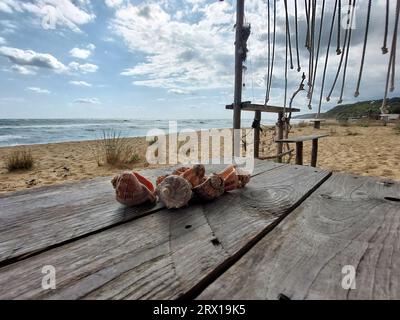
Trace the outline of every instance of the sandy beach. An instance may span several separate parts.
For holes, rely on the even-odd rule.
[[[17,147],[6,147],[0,148],[0,193],[4,193],[31,188],[87,179],[103,176],[110,176],[125,169],[138,169],[156,167],[147,163],[145,156],[148,143],[142,136],[135,138],[129,138],[129,143],[134,146],[135,153],[139,156],[135,162],[123,167],[118,167],[107,165],[98,166],[93,150],[96,145],[96,141],[89,141],[45,144],[28,146],[35,160],[34,166],[31,170],[8,172],[5,166],[6,157]],[[331,136],[320,140],[317,166],[328,170],[373,176],[396,180],[400,180],[400,136],[394,129],[393,125],[384,126],[380,125],[361,126],[357,125],[343,126],[333,124],[324,124],[318,133],[327,133]],[[275,154],[275,144],[271,144],[272,130],[264,131],[261,152],[266,156]],[[294,126],[291,135],[296,136],[311,134],[317,132],[310,126],[302,127]],[[309,164],[311,143],[304,143],[304,163]]]

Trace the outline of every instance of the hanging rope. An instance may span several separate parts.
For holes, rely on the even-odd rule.
[[[342,51],[341,52],[340,45],[341,27],[341,0],[339,0],[338,7],[338,26],[337,33],[338,31],[337,38],[337,47],[336,51],[337,55],[340,55]]]
[[[356,89],[354,95],[354,97],[358,97],[359,95],[359,91],[362,75],[364,65],[364,61],[365,57],[366,49],[368,37],[369,26],[370,20],[370,16],[371,6],[372,0],[369,0],[368,3],[367,15],[366,22],[365,33],[364,40],[363,49],[360,67],[358,79]]]
[[[399,20],[400,8],[400,0],[397,0],[395,20],[393,36],[392,41],[392,45],[390,54],[388,67],[386,81],[385,92],[381,107],[380,109],[383,114],[387,114],[388,112],[387,105],[387,97],[389,84],[389,80],[391,71],[393,72],[392,65],[394,63],[396,50],[395,47],[397,43],[396,39],[397,37]]]
[[[310,37],[309,30],[310,32],[309,12],[308,5],[309,7],[310,0],[308,0],[308,2],[307,4],[307,0],[304,0],[305,6],[305,10],[307,26],[307,30],[305,46],[309,51],[310,47],[309,43]]]
[[[319,118],[321,109],[323,95],[324,87],[325,83],[326,73],[328,62],[330,48],[334,25],[336,12],[338,3],[338,0],[336,0],[335,3],[332,18],[329,36],[328,41],[326,54],[324,68],[322,79],[321,89],[318,108],[317,118]],[[340,0],[339,0],[339,2],[340,4]],[[340,6],[339,9],[340,11]]]
[[[288,85],[287,79],[288,61],[288,39],[287,24],[286,24],[285,43],[285,48],[286,52],[285,57],[285,73],[284,77],[285,85],[284,96],[284,100],[283,113],[287,112],[286,111],[287,93],[287,83]]]
[[[385,29],[384,36],[383,45],[381,49],[382,49],[382,54],[384,54],[388,53],[387,42],[388,33],[389,17],[389,0],[386,0],[386,12],[385,25]]]
[[[343,102],[343,97],[345,81],[347,69],[348,59],[350,47],[352,31],[355,8],[356,0],[353,0],[353,4],[351,13],[350,24],[350,28],[349,32],[348,41],[346,49],[345,66],[344,64],[343,75],[341,90],[340,96],[338,101],[338,105],[339,104]]]
[[[271,64],[270,49],[270,0],[268,0],[267,4],[268,8],[267,11],[268,27],[267,32],[268,30],[268,40],[267,38],[268,43],[267,47],[268,63],[267,73],[266,86],[267,87],[265,101],[265,106],[269,100],[269,92],[268,92],[271,68]]]
[[[290,27],[289,22],[289,18],[287,4],[287,0],[284,0],[285,11],[286,21],[286,29],[288,41],[290,58],[290,69],[292,69],[294,68],[293,63],[292,53],[291,44]]]
[[[311,15],[311,32],[310,39],[311,45],[309,63],[309,69],[308,84],[309,90],[308,88],[307,98],[310,99],[311,97],[311,92],[313,84],[314,64],[315,41],[315,26],[316,6],[316,0],[312,0]]]
[[[342,53],[338,67],[333,84],[327,97],[326,98],[327,101],[330,101],[330,98],[335,87],[337,82],[342,65],[344,57],[344,56]],[[347,19],[346,27],[343,45],[343,50],[345,50],[345,46],[347,42],[348,33],[349,27],[350,19]],[[348,17],[350,13],[351,1],[351,0],[349,0],[349,4]]]
[[[273,37],[272,51],[271,64],[270,73],[268,83],[269,86],[268,86],[266,94],[265,104],[266,106],[268,102],[270,97],[270,93],[273,75],[274,64],[275,56],[275,52],[276,32],[276,0],[274,0],[274,18]]]
[[[297,5],[297,0],[294,1],[295,9],[295,24],[296,42],[296,46],[297,64],[297,71],[299,72],[301,71],[299,55],[298,35],[298,23],[297,18],[298,20]]]
[[[315,84],[317,71],[318,65],[319,54],[321,41],[323,25],[324,20],[325,0],[323,0],[322,3],[321,13],[321,17],[318,40],[317,50],[315,62],[315,67],[313,77],[310,97],[309,101],[308,108],[311,109],[312,102],[314,90],[314,86]]]

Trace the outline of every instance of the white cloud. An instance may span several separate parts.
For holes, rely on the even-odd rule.
[[[3,45],[7,43],[5,42],[7,42],[5,38],[1,37],[0,38],[0,45]]]
[[[26,88],[27,91],[31,91],[39,94],[50,94],[50,91],[46,89],[42,89],[38,87],[30,87]]]
[[[13,71],[18,73],[22,75],[35,75],[36,73],[35,67],[29,67],[17,65],[12,65],[10,69]]]
[[[109,7],[112,8],[117,7],[122,5],[123,1],[124,0],[105,0],[105,4]]]
[[[86,49],[76,48],[71,49],[70,51],[70,55],[73,57],[81,59],[85,59],[89,58],[92,54],[96,47],[95,45],[91,43],[86,46]]]
[[[100,104],[102,103],[98,100],[100,99],[94,98],[82,98],[74,100],[74,103],[77,104]]]
[[[28,12],[36,16],[39,20],[43,28],[48,29],[54,29],[58,26],[67,27],[76,32],[81,32],[79,26],[89,23],[95,19],[95,14],[90,12],[90,0],[81,0],[77,1],[71,0],[35,0],[31,2],[11,0],[2,0],[0,3],[0,11],[11,13],[15,11],[20,12]]]
[[[81,59],[86,59],[93,53],[89,50],[76,48],[72,48],[74,49],[70,50],[70,55],[73,57]]]
[[[92,87],[92,85],[91,84],[84,81],[69,81],[70,84],[75,86],[86,87]]]
[[[80,64],[76,62],[71,62],[68,66],[71,70],[83,72],[81,73],[93,73],[97,71],[99,67],[96,65],[88,63],[84,64]]]
[[[0,47],[0,54],[7,58],[13,63],[17,65],[24,66],[30,66],[40,68],[44,68],[53,70],[59,73],[67,71],[67,67],[53,56],[49,54],[45,53],[38,53],[32,50],[23,50],[15,48],[8,47]]]
[[[167,91],[170,93],[171,93],[179,95],[184,95],[191,94],[192,92],[187,90],[179,89],[171,89]]]
[[[126,44],[132,52],[141,52],[146,54],[145,61],[123,71],[121,75],[134,77],[133,84],[154,87],[160,87],[168,89],[194,90],[199,89],[231,86],[233,71],[233,36],[234,14],[233,7],[227,2],[216,2],[202,6],[204,10],[202,20],[195,22],[174,17],[175,13],[171,8],[171,14],[161,4],[151,1],[151,2],[135,6],[130,4],[116,9],[115,17],[112,22],[111,28],[117,35],[121,36]]]

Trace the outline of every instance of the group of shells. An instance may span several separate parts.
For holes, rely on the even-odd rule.
[[[156,187],[146,178],[136,172],[124,172],[116,176],[112,180],[112,184],[116,192],[116,197],[117,201],[127,206],[134,206],[142,204],[146,202],[156,202],[157,198],[164,203],[167,208],[180,208],[187,205],[192,198],[196,197],[201,200],[206,201],[210,201],[216,199],[226,192],[236,189],[243,188],[250,180],[250,173],[231,165],[221,172],[206,176],[204,165],[197,164],[191,167],[182,167],[177,169],[170,174],[158,177],[156,183]]]

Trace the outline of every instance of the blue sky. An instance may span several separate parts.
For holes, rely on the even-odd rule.
[[[223,107],[232,101],[233,83],[234,1],[198,0],[130,0],[0,0],[0,118],[155,118],[159,119],[200,118],[231,118],[232,114]],[[266,22],[267,6],[265,0],[246,0],[246,20],[252,23],[252,34],[249,41],[249,53],[245,78],[246,85],[243,100],[263,101],[265,92],[266,54]],[[388,55],[383,56],[380,52],[383,30],[383,5],[386,1],[374,1],[364,76],[359,100],[382,98]],[[353,95],[362,46],[366,0],[358,0],[357,17],[349,59],[349,67],[344,102],[356,101]],[[271,92],[271,104],[283,105],[284,20],[283,1],[278,1],[278,15],[276,72]],[[289,71],[289,97],[296,90],[301,75],[295,71]],[[338,57],[333,52],[330,56],[331,63],[328,67],[328,84],[337,67]],[[304,112],[308,112],[306,98],[300,95],[294,104]],[[331,103],[323,103],[323,111],[336,105],[337,99],[334,93]],[[305,21],[301,0],[299,5],[300,27]],[[302,62],[306,63],[307,57],[302,44],[301,51]],[[327,1],[326,13],[332,11],[333,1]],[[390,96],[399,96],[398,88]],[[293,6],[290,11],[293,18]],[[304,35],[299,37],[302,43]]]

